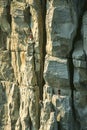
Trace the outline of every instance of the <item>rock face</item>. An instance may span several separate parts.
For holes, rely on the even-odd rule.
[[[87,92],[86,94],[87,86],[87,4],[86,0],[36,0],[0,0],[0,130],[87,130]]]

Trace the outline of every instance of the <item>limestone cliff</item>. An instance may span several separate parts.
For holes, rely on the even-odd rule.
[[[0,130],[87,130],[87,73],[87,0],[0,0]]]

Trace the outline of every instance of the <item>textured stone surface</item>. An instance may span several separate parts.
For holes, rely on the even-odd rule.
[[[87,73],[87,0],[0,0],[0,130],[87,130]]]
[[[60,57],[67,57],[67,56],[71,50],[72,49],[72,45],[73,37],[75,36],[77,21],[76,23],[77,19],[76,21],[76,15],[73,8],[65,1],[64,4],[62,2],[58,2],[56,5],[57,0],[54,2],[53,0],[53,4],[49,6],[48,10],[47,11],[47,22],[46,20],[47,28],[47,48],[46,46],[47,52],[48,54],[53,56]],[[72,12],[73,14],[71,17]]]
[[[69,80],[68,69],[67,60],[65,59],[61,59],[54,57],[50,57],[52,56],[46,58],[45,66],[45,69],[44,74],[45,82],[50,86],[61,88],[64,87],[62,88],[69,87]],[[63,83],[62,81],[63,79]]]

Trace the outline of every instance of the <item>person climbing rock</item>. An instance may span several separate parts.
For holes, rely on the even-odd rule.
[[[31,29],[29,29],[28,32],[27,43],[33,43],[34,41],[33,35]]]
[[[33,36],[31,32],[29,36],[30,41],[33,41]]]

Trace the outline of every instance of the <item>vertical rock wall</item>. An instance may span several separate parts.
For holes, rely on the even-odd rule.
[[[87,96],[86,90],[87,88],[87,32],[87,4],[86,0],[43,0],[1,0],[0,3],[0,130],[87,130],[87,102],[86,104]]]

